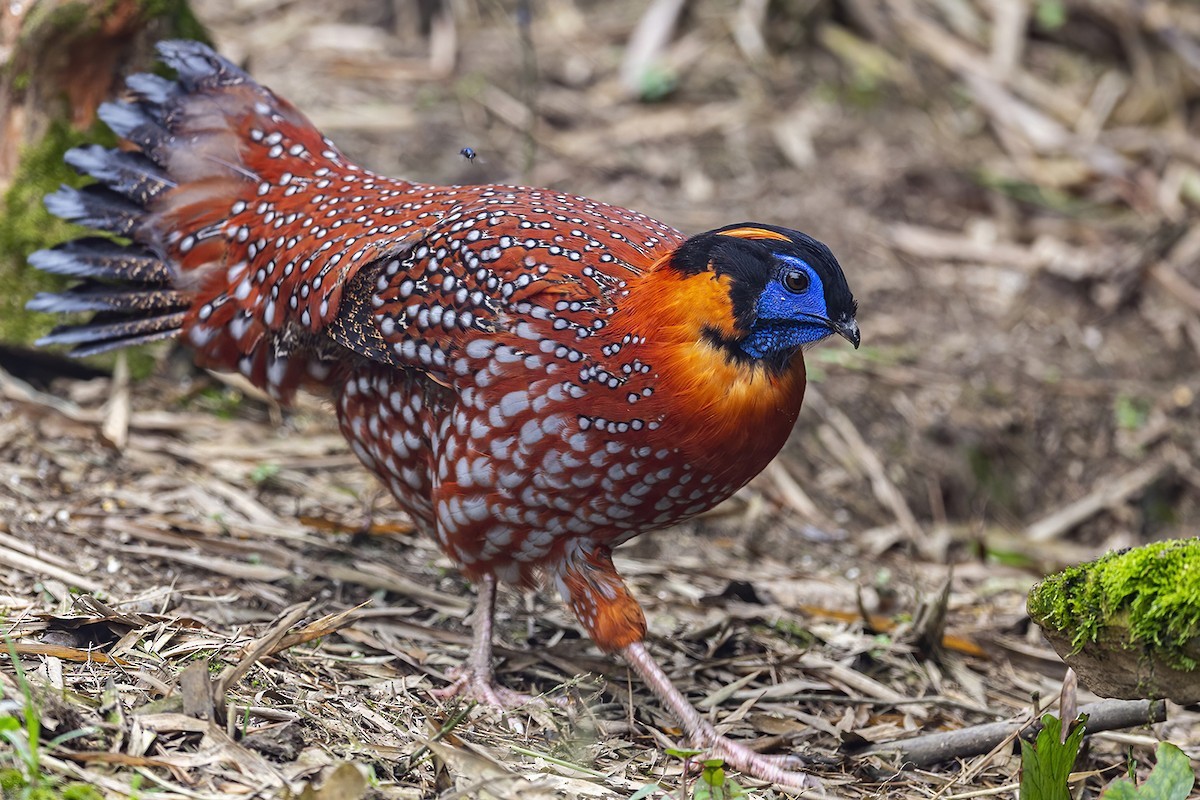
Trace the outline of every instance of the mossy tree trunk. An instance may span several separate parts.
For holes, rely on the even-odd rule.
[[[184,0],[29,0],[0,3],[0,342],[26,343],[48,328],[54,321],[24,312],[24,304],[36,291],[54,286],[54,281],[24,265],[28,253],[77,235],[80,231],[52,218],[43,208],[42,197],[61,183],[79,184],[80,178],[62,163],[62,154],[71,147],[88,141],[115,142],[96,116],[98,105],[118,93],[124,74],[154,67],[153,43],[166,37],[208,38]]]

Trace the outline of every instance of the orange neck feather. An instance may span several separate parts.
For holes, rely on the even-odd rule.
[[[660,263],[642,276],[626,298],[628,305],[611,320],[613,332],[646,335],[647,363],[653,364],[655,394],[660,403],[672,405],[663,422],[663,432],[695,466],[708,469],[747,471],[746,480],[758,473],[783,446],[798,415],[806,383],[803,356],[798,352],[787,371],[775,375],[763,367],[733,358],[702,335],[706,326],[729,338],[745,333],[736,327],[729,292],[729,278],[709,272],[688,276]]]

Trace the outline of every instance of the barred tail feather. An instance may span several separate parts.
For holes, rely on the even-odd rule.
[[[65,162],[81,173],[94,177],[115,192],[140,206],[144,207],[166,190],[176,186],[175,182],[164,173],[161,168],[143,154],[109,149],[96,145],[73,148],[65,154]]]
[[[132,236],[143,213],[142,208],[105,186],[91,185],[80,189],[63,186],[56,192],[46,196],[45,205],[51,213],[65,220],[84,226],[106,231],[121,236]]]
[[[165,286],[171,283],[170,272],[162,260],[144,248],[121,244],[112,240],[95,237],[86,237],[61,244],[53,248],[33,253],[28,260],[31,265],[42,271],[66,276],[114,281],[130,284],[144,284],[152,286]]]
[[[129,313],[147,313],[167,310],[176,311],[186,310],[191,303],[187,293],[170,290],[135,290],[129,291],[115,290],[110,284],[84,283],[59,294],[39,293],[26,305],[29,310],[51,313],[70,313],[92,311],[111,311]]]
[[[71,356],[86,356],[118,348],[172,337],[178,334],[192,300],[189,293],[172,289],[169,270],[158,257],[136,245],[123,245],[108,239],[83,238],[32,254],[29,259],[31,265],[44,271],[84,279],[81,283],[61,293],[40,293],[27,304],[29,310],[50,313],[98,312],[89,323],[60,325],[38,341],[37,345],[72,345]]]
[[[342,280],[328,280],[328,290],[289,304],[289,291],[306,275],[288,270],[289,285],[277,285],[268,300],[264,278],[279,262],[264,254],[266,231],[249,232],[262,221],[249,209],[280,208],[268,218],[304,218],[307,199],[286,189],[293,174],[305,181],[320,168],[358,171],[292,106],[252,80],[246,73],[198,42],[177,41],[158,44],[163,61],[177,73],[174,80],[144,73],[129,77],[125,99],[102,104],[98,116],[137,151],[84,145],[65,154],[66,163],[97,182],[81,189],[63,187],[45,198],[47,209],[61,218],[126,239],[84,238],[33,254],[28,261],[38,269],[83,280],[67,292],[37,295],[28,308],[47,313],[94,313],[88,323],[60,325],[39,343],[70,346],[72,355],[87,355],[132,344],[182,335],[203,367],[240,371],[279,399],[286,400],[300,383],[323,378],[329,371],[309,340],[336,311]],[[315,248],[306,265],[316,274],[335,253]]]
[[[71,356],[82,357],[97,354],[124,347],[152,342],[177,336],[184,322],[186,312],[180,311],[172,314],[150,317],[126,317],[113,321],[108,315],[99,314],[88,324],[59,326],[37,341],[38,346],[57,345],[74,345],[70,351]]]

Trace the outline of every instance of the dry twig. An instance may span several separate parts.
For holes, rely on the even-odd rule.
[[[1032,739],[1040,729],[1040,721],[1007,721],[985,724],[948,732],[924,735],[898,741],[874,743],[853,752],[854,755],[894,755],[902,765],[913,768],[926,768],[951,760],[979,755],[989,752],[998,744],[1018,733],[1023,738]],[[1108,731],[1161,722],[1166,719],[1166,707],[1164,701],[1136,700],[1106,700],[1081,707],[1078,712],[1088,715],[1087,732],[1092,733]]]

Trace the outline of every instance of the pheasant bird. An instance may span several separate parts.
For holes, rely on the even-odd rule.
[[[493,682],[491,628],[497,581],[525,585],[546,574],[596,645],[621,655],[680,720],[689,739],[744,772],[784,785],[806,784],[795,757],[762,755],[721,735],[689,704],[647,652],[645,616],[612,565],[611,549],[635,535],[695,516],[727,498],[760,472],[781,449],[797,417],[806,383],[802,348],[837,332],[857,346],[856,305],[838,262],[825,245],[796,230],[745,222],[689,237],[643,214],[554,190],[495,185],[439,186],[382,177],[353,164],[296,109],[206,47],[195,42],[166,42],[158,50],[178,78],[132,75],[126,101],[102,105],[99,116],[132,148],[77,147],[65,160],[98,182],[79,190],[65,187],[45,199],[56,216],[121,237],[79,239],[29,257],[41,270],[82,278],[77,287],[32,299],[30,308],[48,312],[96,311],[88,323],[59,326],[40,343],[71,345],[78,356],[163,338],[181,336],[203,367],[239,372],[283,403],[302,386],[331,392],[342,431],[356,455],[392,492],[399,504],[479,588],[471,655],[443,695],[462,694],[504,706],[527,700]]]

